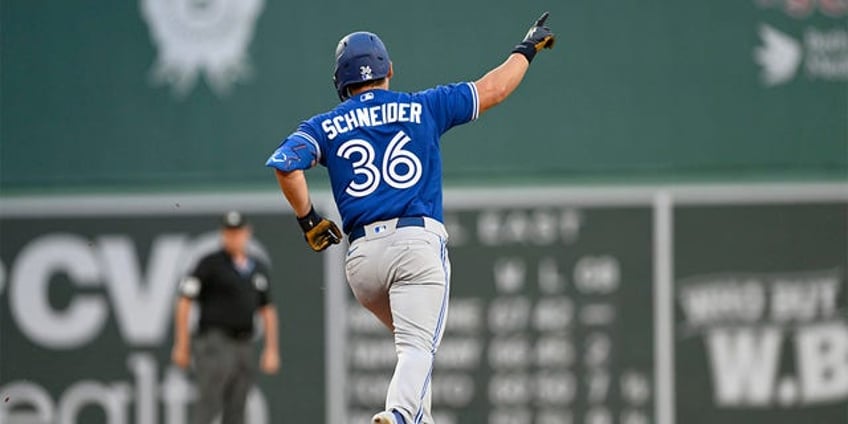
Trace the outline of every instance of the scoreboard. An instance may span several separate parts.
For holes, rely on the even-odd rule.
[[[848,266],[848,189],[821,193],[811,190],[763,191],[708,188],[700,190],[637,190],[605,193],[580,190],[497,191],[454,195],[445,202],[452,270],[451,297],[446,334],[437,356],[432,389],[436,423],[543,424],[752,423],[847,422],[848,412],[848,339],[846,277]],[[395,358],[391,335],[346,293],[345,353],[337,357],[345,366],[344,414],[353,422],[364,422],[382,406]]]
[[[652,209],[645,207],[611,209],[564,207],[512,208],[451,212],[446,218],[451,236],[449,253],[452,265],[451,298],[446,333],[438,354],[433,380],[435,420],[440,423],[532,423],[565,424],[575,422],[607,423],[624,416],[629,424],[653,422],[652,273]],[[353,421],[366,423],[374,405],[382,402],[394,362],[394,346],[388,332],[351,299],[348,330],[351,343],[349,354],[351,403],[361,407]]]

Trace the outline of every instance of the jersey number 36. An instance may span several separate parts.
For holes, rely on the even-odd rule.
[[[422,165],[420,160],[413,152],[403,149],[412,139],[401,130],[391,140],[382,159],[382,165],[379,169],[374,163],[377,159],[373,146],[368,141],[360,139],[352,139],[345,142],[338,147],[337,155],[351,161],[354,154],[359,157],[352,162],[354,178],[345,189],[346,193],[354,197],[364,197],[374,192],[383,180],[391,187],[398,189],[404,189],[414,186],[420,179],[422,175]]]

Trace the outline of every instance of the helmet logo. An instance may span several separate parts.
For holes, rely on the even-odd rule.
[[[141,13],[149,28],[152,41],[159,52],[151,72],[151,79],[155,84],[170,84],[176,97],[183,98],[193,90],[198,79],[203,77],[214,93],[220,97],[229,93],[236,82],[250,78],[251,72],[247,49],[252,39],[257,18],[261,14],[265,0],[141,0]]]
[[[365,66],[360,66],[360,73],[362,80],[370,80],[373,78],[372,75],[372,70],[370,66],[368,65],[363,65]]]

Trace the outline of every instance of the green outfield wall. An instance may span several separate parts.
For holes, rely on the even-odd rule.
[[[541,10],[549,10],[558,46],[535,60],[525,83],[509,101],[471,125],[453,131],[443,139],[447,183],[560,182],[659,180],[848,179],[848,7],[844,0],[634,1],[615,2],[505,1],[432,2],[215,0],[180,1],[142,0],[127,2],[35,2],[8,0],[0,3],[0,89],[0,188],[7,193],[65,190],[102,191],[266,187],[274,184],[263,164],[268,154],[303,119],[334,106],[337,100],[330,81],[336,40],[350,31],[366,29],[380,33],[390,49],[396,73],[392,88],[412,92],[441,83],[475,79],[503,60]],[[325,178],[317,171],[311,178],[324,184]]]

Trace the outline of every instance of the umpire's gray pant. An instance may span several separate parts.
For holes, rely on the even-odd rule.
[[[198,394],[192,421],[195,424],[211,424],[220,412],[222,416],[221,424],[244,424],[246,397],[253,384],[256,372],[253,357],[253,347],[250,340],[237,340],[216,329],[210,329],[195,337],[193,348],[195,377]]]
[[[395,227],[397,220],[384,221],[366,225],[365,235],[351,243],[346,264],[346,272],[349,284],[358,301],[388,325],[393,327],[395,344],[398,360],[387,392],[386,409],[399,411],[409,424],[432,423],[430,382],[435,354],[441,340],[447,315],[449,295],[450,265],[446,248],[447,234],[443,225],[437,221],[425,217],[425,227]]]

